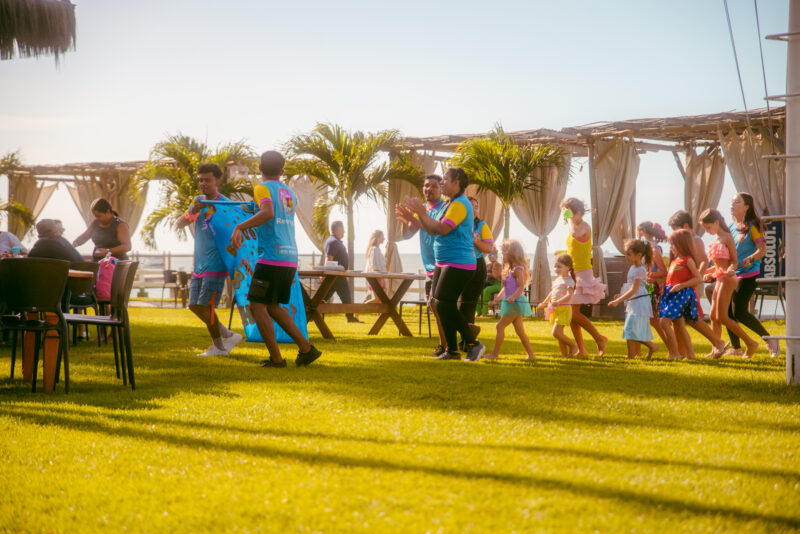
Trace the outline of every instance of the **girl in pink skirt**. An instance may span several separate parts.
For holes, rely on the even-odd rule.
[[[583,339],[581,328],[585,329],[596,341],[599,356],[603,356],[606,348],[607,338],[601,335],[590,319],[581,313],[580,308],[582,304],[596,304],[606,296],[606,285],[602,283],[600,279],[595,277],[592,270],[592,234],[590,225],[582,219],[586,211],[584,203],[576,198],[567,198],[561,203],[562,214],[569,226],[569,234],[567,240],[567,251],[573,260],[576,282],[575,292],[571,301],[572,309],[572,319],[570,326],[579,349],[578,356],[588,356]]]

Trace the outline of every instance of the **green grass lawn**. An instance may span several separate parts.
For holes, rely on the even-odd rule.
[[[527,322],[539,361],[526,363],[520,343],[510,334],[501,362],[440,362],[421,357],[436,345],[429,338],[400,339],[390,323],[379,338],[365,335],[370,325],[347,325],[342,318],[329,318],[339,342],[322,341],[312,325],[312,340],[325,354],[310,368],[264,369],[255,364],[266,356],[262,345],[244,344],[228,358],[197,358],[210,343],[204,330],[186,310],[133,309],[132,313],[137,389],[134,393],[116,380],[110,348],[85,343],[71,351],[72,393],[32,394],[27,383],[9,380],[10,349],[0,348],[0,530],[10,532],[139,532],[300,531],[481,532],[598,531],[786,532],[800,529],[800,390],[785,386],[784,359],[771,360],[763,350],[751,362],[728,357],[720,361],[673,362],[662,359],[626,361],[620,322],[599,322],[600,329],[612,339],[607,358],[563,361],[542,320]],[[484,341],[494,340],[493,323],[483,319]],[[696,341],[699,355],[711,350],[707,343]],[[784,332],[782,324],[766,323],[773,333]]]

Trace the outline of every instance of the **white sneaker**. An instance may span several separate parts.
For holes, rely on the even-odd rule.
[[[205,352],[197,355],[201,357],[220,356],[227,356],[229,351],[218,349],[213,343]]]
[[[767,346],[769,350],[770,357],[774,358],[781,355],[781,350],[779,340],[775,339],[771,339],[766,341]]]
[[[222,339],[223,344],[228,352],[229,352],[243,339],[243,335],[233,332],[230,337]]]

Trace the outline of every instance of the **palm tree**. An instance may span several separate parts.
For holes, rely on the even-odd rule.
[[[307,174],[315,183],[319,181],[328,188],[315,203],[313,220],[316,232],[326,237],[329,233],[328,218],[333,207],[340,206],[346,212],[349,262],[348,268],[352,270],[354,259],[354,208],[362,197],[376,201],[385,202],[388,182],[394,179],[402,179],[420,185],[425,173],[413,164],[401,145],[402,139],[397,130],[386,130],[375,133],[350,132],[337,125],[319,123],[310,134],[303,134],[292,137],[284,147],[288,157],[285,172],[287,178]],[[389,161],[381,161],[381,152],[390,152]]]
[[[245,165],[250,171],[255,172],[257,165],[256,153],[244,140],[218,146],[213,151],[204,143],[196,139],[177,133],[156,144],[151,151],[150,161],[137,171],[135,176],[136,184],[135,190],[140,190],[142,185],[153,180],[162,181],[162,197],[159,206],[148,215],[141,233],[146,245],[151,248],[156,248],[156,229],[165,222],[181,239],[186,237],[185,228],[178,228],[177,223],[180,218],[192,204],[193,200],[200,192],[196,179],[197,168],[204,163],[216,163],[223,171],[223,179],[219,189],[221,193],[227,196],[246,194],[252,195],[252,183],[245,177],[234,178],[229,175],[229,165]]]
[[[504,225],[504,238],[509,239],[510,207],[513,202],[523,197],[525,190],[540,190],[544,184],[542,179],[533,175],[534,171],[539,168],[554,165],[560,168],[564,163],[564,151],[561,147],[549,145],[518,145],[504,131],[499,124],[485,137],[466,140],[459,145],[454,156],[449,161],[450,165],[462,167],[467,173],[471,183],[477,184],[480,191],[488,190],[495,194],[503,203],[505,220]]]

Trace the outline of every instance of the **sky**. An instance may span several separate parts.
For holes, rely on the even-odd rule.
[[[57,66],[52,57],[0,61],[0,154],[20,150],[24,164],[51,164],[96,161],[146,160],[153,145],[171,133],[182,132],[213,145],[245,138],[258,152],[279,148],[291,135],[311,130],[317,122],[334,122],[353,130],[376,131],[395,127],[408,136],[487,132],[498,122],[508,131],[572,126],[604,121],[700,114],[744,109],[722,0],[620,1],[403,1],[250,1],[76,0],[77,50],[64,55]],[[671,213],[683,207],[682,179],[670,152],[642,154],[636,194],[638,215],[665,224]],[[753,1],[728,1],[748,108],[764,107],[764,83]],[[767,88],[773,94],[785,92],[786,44],[762,40]],[[84,224],[62,184],[40,217],[62,218],[68,240],[84,231]],[[785,31],[788,23],[788,1],[762,0],[757,4],[762,36]],[[356,215],[356,250],[364,250],[371,229],[386,227],[382,207],[363,203]],[[568,194],[589,200],[588,172],[576,158]],[[158,249],[191,253],[192,245],[163,232]],[[537,240],[512,218],[511,234],[532,253]],[[551,251],[563,244],[567,229],[559,224],[550,237]],[[729,175],[720,204],[725,210],[735,192]],[[311,252],[313,246],[297,225],[300,252]],[[417,251],[417,241],[400,243],[401,253]],[[134,250],[147,251],[137,231],[132,243]],[[0,199],[7,198],[7,179],[0,177]],[[157,205],[156,191],[149,194],[147,210]]]

